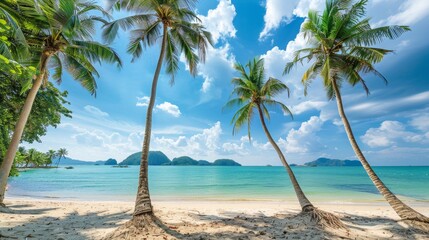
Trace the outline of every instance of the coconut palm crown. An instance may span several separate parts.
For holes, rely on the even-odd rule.
[[[383,26],[374,28],[369,24],[370,19],[365,17],[367,0],[361,0],[356,2],[348,0],[328,0],[324,11],[320,14],[311,10],[301,29],[303,36],[307,39],[309,47],[296,51],[293,61],[286,64],[284,73],[289,73],[294,66],[305,61],[311,62],[310,66],[305,72],[302,78],[302,82],[305,87],[305,94],[307,94],[307,87],[318,75],[322,79],[327,95],[330,100],[335,98],[337,102],[337,107],[351,145],[373,183],[399,216],[415,225],[424,226],[422,227],[429,230],[429,219],[411,208],[398,199],[384,184],[370,166],[357,143],[344,110],[340,89],[344,82],[352,85],[361,84],[368,95],[369,91],[363,75],[370,73],[387,82],[385,77],[375,69],[374,64],[381,62],[385,55],[393,51],[372,46],[380,43],[385,39],[396,39],[411,28],[404,26]]]

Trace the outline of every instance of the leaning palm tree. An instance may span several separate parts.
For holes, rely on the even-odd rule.
[[[3,162],[0,168],[0,204],[3,204],[4,195],[7,181],[22,134],[38,91],[42,85],[47,83],[49,76],[49,70],[53,69],[52,79],[60,83],[62,79],[63,68],[65,68],[71,75],[77,81],[92,94],[96,94],[96,84],[95,77],[100,77],[93,63],[99,63],[105,61],[112,63],[117,63],[118,67],[122,66],[118,56],[111,48],[92,40],[94,33],[94,26],[98,21],[104,24],[108,22],[101,15],[108,15],[103,9],[93,3],[82,0],[18,0],[19,10],[22,17],[26,19],[26,27],[30,29],[27,33],[26,38],[30,45],[35,49],[33,53],[37,58],[37,74],[34,80],[29,85],[31,88],[28,93],[26,100],[23,106]]]
[[[56,156],[58,156],[57,164],[56,167],[58,168],[60,162],[62,158],[65,158],[68,154],[68,153],[67,149],[63,148],[61,148],[57,151]]]
[[[138,189],[132,222],[137,226],[143,226],[145,222],[152,222],[153,218],[153,214],[148,185],[148,156],[149,152],[152,123],[152,113],[155,102],[157,89],[158,79],[164,61],[166,65],[166,71],[171,77],[171,82],[174,83],[174,76],[179,68],[179,58],[182,53],[185,58],[191,74],[195,76],[198,62],[205,60],[206,50],[209,44],[212,44],[211,34],[205,30],[197,16],[191,9],[195,0],[146,0],[138,1],[126,0],[116,1],[116,7],[137,13],[135,15],[126,17],[112,22],[106,25],[104,31],[104,39],[109,42],[113,41],[120,27],[124,30],[131,29],[131,36],[128,48],[128,52],[132,55],[134,60],[141,56],[144,48],[153,46],[158,43],[161,45],[157,66],[153,77],[149,103],[147,109],[144,138],[140,168]]]
[[[315,221],[323,226],[338,227],[344,227],[341,221],[334,215],[318,209],[310,202],[302,190],[293,172],[284,155],[275,141],[272,137],[266,125],[265,118],[270,119],[270,115],[267,107],[272,106],[279,106],[286,113],[292,115],[287,106],[273,98],[285,91],[289,94],[289,88],[279,80],[270,77],[265,83],[265,78],[264,63],[263,59],[255,59],[247,64],[248,73],[242,64],[236,62],[235,69],[239,72],[240,77],[233,78],[232,83],[234,86],[233,94],[237,97],[232,99],[225,105],[228,107],[239,106],[240,108],[235,114],[232,119],[233,127],[233,134],[245,124],[247,124],[249,141],[251,139],[250,130],[251,120],[256,109],[264,131],[269,141],[277,153],[290,178],[301,207],[303,214],[309,214]]]
[[[405,26],[385,26],[372,28],[369,23],[369,18],[361,19],[365,14],[365,6],[368,0],[361,0],[353,4],[348,0],[328,0],[322,16],[312,10],[308,14],[308,18],[301,28],[305,38],[309,41],[310,47],[298,50],[292,62],[288,63],[285,68],[285,73],[289,72],[295,65],[304,61],[315,60],[301,78],[305,88],[305,95],[308,86],[314,78],[320,75],[329,99],[336,99],[339,114],[341,118],[351,145],[354,151],[373,183],[399,216],[405,220],[429,223],[429,219],[411,208],[398,199],[385,185],[370,166],[357,143],[343,107],[340,89],[341,85],[345,82],[352,85],[361,84],[368,95],[368,88],[361,74],[372,73],[383,80],[387,81],[385,77],[374,68],[373,64],[380,62],[384,56],[393,51],[371,46],[380,43],[384,38],[394,39],[410,29]]]

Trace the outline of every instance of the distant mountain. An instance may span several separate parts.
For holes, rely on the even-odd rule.
[[[170,163],[171,162],[169,158],[163,153],[160,151],[150,151],[149,154],[149,165],[165,165]],[[127,157],[126,159],[119,163],[119,165],[140,165],[141,159],[141,152],[137,152]]]
[[[187,156],[183,156],[181,157],[175,158],[167,165],[178,165],[182,166],[193,165],[199,165],[199,161],[193,159]]]
[[[103,165],[117,165],[117,161],[114,159],[111,158],[109,159],[103,163],[105,164]]]
[[[218,159],[212,163],[208,161],[204,160],[199,160],[199,161],[187,156],[183,156],[175,158],[171,161],[166,155],[160,151],[149,151],[149,165],[162,165],[185,166],[240,166],[242,165],[230,159]],[[126,159],[119,163],[119,165],[140,165],[141,157],[141,152],[137,152],[127,157]]]
[[[59,166],[60,165],[104,165],[106,161],[101,160],[97,161],[88,161],[76,160],[68,157],[64,157],[62,158],[61,158]],[[54,158],[53,160],[53,164],[51,165],[56,165],[57,161],[58,163],[58,158]]]
[[[343,160],[324,158],[318,158],[317,160],[310,162],[305,163],[305,164],[303,165],[312,167],[319,166],[361,166],[361,163],[357,160]]]

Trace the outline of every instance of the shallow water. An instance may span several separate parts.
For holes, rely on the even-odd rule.
[[[267,167],[179,166],[149,166],[149,172],[151,197],[157,200],[274,200],[295,201],[296,199],[288,177],[283,167]],[[18,177],[10,177],[7,196],[14,197],[53,198],[86,200],[133,201],[136,195],[139,166],[130,166],[126,168],[114,168],[110,166],[74,166],[74,169],[34,169],[24,172]],[[326,202],[357,202],[378,201],[383,199],[370,181],[362,167],[292,167],[304,191],[311,200]],[[394,193],[410,200],[429,202],[429,167],[373,167],[377,174]]]

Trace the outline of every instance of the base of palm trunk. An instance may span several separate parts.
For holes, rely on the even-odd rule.
[[[340,218],[333,214],[319,209],[313,206],[308,206],[303,208],[301,213],[302,215],[310,217],[311,221],[316,223],[318,225],[324,227],[328,227],[337,229],[340,228],[346,229],[347,228],[344,224],[340,219]]]
[[[422,231],[426,233],[429,233],[429,222],[424,222],[412,220],[404,220],[405,223],[409,226],[410,226],[415,229],[418,230]]]
[[[113,232],[103,238],[103,240],[114,240],[125,239],[129,240],[152,239],[175,239],[171,232],[172,230],[166,226],[154,215],[152,213],[148,214],[144,214],[137,216],[133,216],[133,218],[117,229]]]

